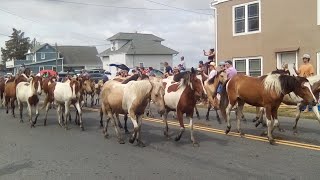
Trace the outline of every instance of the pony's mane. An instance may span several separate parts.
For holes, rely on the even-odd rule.
[[[314,75],[316,76],[312,76],[307,78],[311,85],[312,85],[316,82],[320,80],[320,75]]]
[[[285,75],[281,75],[279,78],[283,92],[287,93],[290,92],[294,91],[299,85],[300,84],[305,82],[309,82],[308,81],[306,78],[302,77],[297,77]]]
[[[270,74],[266,76],[263,81],[264,85],[264,89],[267,91],[271,91],[274,90],[278,96],[279,95],[282,93],[282,85],[280,81],[280,76],[282,75],[278,74]]]

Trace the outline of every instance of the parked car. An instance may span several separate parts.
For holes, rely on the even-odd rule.
[[[94,80],[95,83],[98,83],[99,80],[103,80],[104,83],[109,80],[108,76],[104,74],[98,73],[89,73],[89,75],[90,79]]]
[[[59,77],[58,82],[62,82],[63,79],[69,75],[73,76],[76,75],[74,72],[68,72],[70,73],[66,72],[59,72],[58,75]]]

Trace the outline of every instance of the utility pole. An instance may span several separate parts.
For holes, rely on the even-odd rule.
[[[58,60],[59,54],[57,46],[57,43],[55,43],[56,55],[56,72],[58,72]]]

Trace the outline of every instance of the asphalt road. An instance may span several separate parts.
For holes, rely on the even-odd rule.
[[[43,127],[43,113],[42,111],[36,127],[31,129],[27,120],[27,113],[24,114],[25,123],[19,123],[19,119],[6,114],[4,109],[0,109],[0,179],[74,179],[78,180],[85,179],[168,179],[319,179],[320,171],[319,165],[320,157],[320,150],[313,150],[303,147],[298,147],[278,144],[273,146],[266,142],[199,130],[195,130],[195,136],[200,143],[200,147],[193,147],[190,138],[190,134],[187,129],[180,142],[176,142],[172,139],[167,140],[163,135],[163,124],[147,120],[143,121],[142,138],[147,147],[142,148],[128,142],[129,135],[125,135],[126,144],[118,144],[112,125],[110,129],[110,139],[105,139],[99,126],[99,113],[86,110],[83,115],[85,129],[83,133],[73,122],[70,126],[70,130],[66,130],[58,126],[55,110],[51,110],[48,117],[47,126]],[[287,130],[283,132],[275,131],[275,135],[284,140],[312,144],[320,146],[320,126],[317,121],[309,120],[301,120],[298,135],[292,135],[293,118],[280,118],[281,126]],[[211,122],[194,119],[197,124],[208,128],[225,130],[226,123],[219,125],[215,119],[215,113],[211,112]],[[255,128],[251,120],[253,116],[249,114],[245,114],[248,120],[243,126],[243,132],[257,136],[262,132],[262,128]],[[178,132],[178,127],[170,125],[169,130],[172,137]],[[232,132],[236,127],[236,123],[232,120]],[[129,128],[132,129],[132,123],[128,122]],[[201,109],[202,120],[205,113]]]

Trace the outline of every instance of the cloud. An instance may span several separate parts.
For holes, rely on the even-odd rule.
[[[136,8],[139,7],[155,9],[173,9],[171,10],[159,10],[155,11],[112,8],[97,6],[91,6],[80,4],[70,4],[59,1],[37,0],[2,0],[0,10],[1,21],[0,22],[0,33],[7,34],[11,34],[13,27],[23,31],[32,39],[35,38],[41,42],[47,42],[52,44],[56,42],[61,45],[96,45],[99,52],[103,51],[108,47],[106,39],[111,36],[119,32],[131,32],[152,33],[166,40],[162,44],[179,51],[179,55],[175,58],[174,64],[177,64],[180,56],[184,56],[188,66],[195,66],[198,60],[203,60],[207,58],[202,55],[202,50],[211,48],[215,46],[214,35],[214,21],[213,16],[205,15],[182,11],[174,9],[144,0],[138,0],[134,1],[130,0],[94,0],[90,1],[84,0],[64,0],[81,3],[100,4],[105,6],[132,7]],[[191,9],[198,12],[212,14],[212,10],[195,10],[198,9],[209,9],[209,4],[212,0],[154,0],[154,1],[176,7],[186,9]],[[3,47],[7,37],[0,36],[0,46]],[[1,11],[2,10],[8,11],[17,15],[17,16]]]

